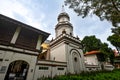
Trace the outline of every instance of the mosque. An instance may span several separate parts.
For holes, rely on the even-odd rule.
[[[55,39],[53,39],[50,41],[46,40],[50,34],[41,30],[39,30],[28,25],[15,20],[0,14],[0,80],[37,80],[38,78],[45,77],[53,77],[57,75],[64,75],[69,73],[74,74],[78,74],[82,72],[82,71],[86,71],[89,68],[101,69],[99,65],[90,66],[86,66],[85,64],[85,60],[84,55],[82,50],[82,46],[81,41],[79,37],[74,37],[73,28],[74,28],[70,22],[70,16],[64,11],[62,11],[58,16],[57,21],[58,19],[58,22],[55,27],[55,35],[56,33]],[[42,45],[43,47],[40,46]]]

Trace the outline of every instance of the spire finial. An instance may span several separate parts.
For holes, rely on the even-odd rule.
[[[65,12],[64,5],[62,5],[62,12]]]

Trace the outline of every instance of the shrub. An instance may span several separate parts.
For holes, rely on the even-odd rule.
[[[119,77],[120,71],[120,69],[116,69],[118,70],[108,71],[103,71],[89,72],[83,72],[80,74],[75,75],[71,74],[69,74],[61,76],[57,76],[52,79],[53,78],[46,78],[42,77],[44,78],[40,78],[37,80],[120,80],[120,75]]]

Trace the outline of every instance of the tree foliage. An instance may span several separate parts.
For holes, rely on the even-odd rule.
[[[111,63],[113,64],[114,60],[114,54],[112,49],[108,47],[108,44],[106,43],[102,43],[100,49],[99,49],[101,53],[103,53],[106,60],[108,60],[109,57]]]
[[[84,46],[84,52],[88,52],[94,50],[99,50],[100,49],[101,41],[94,36],[85,36],[82,41],[82,43]]]
[[[120,25],[120,0],[65,0],[65,4],[70,6],[68,7],[71,8],[77,13],[77,14],[82,16],[83,18],[89,15],[90,14],[94,14],[100,18],[100,20],[106,20],[112,22],[112,25],[116,27],[120,26],[119,23]]]
[[[120,36],[120,27],[115,27],[117,28],[112,28],[112,33],[113,33]]]
[[[120,47],[120,36],[115,34],[111,35],[113,36],[109,36],[107,40],[111,42],[111,44],[112,44],[117,47]]]
[[[110,41],[112,45],[116,47],[116,48],[119,52],[120,54],[120,35],[114,34],[110,36],[106,39],[109,41]]]
[[[82,41],[81,41],[84,46],[84,50],[83,48],[84,54],[86,52],[93,51],[97,51],[95,50],[99,51],[104,54],[104,58],[107,60],[109,57],[112,62],[114,57],[114,56],[113,52],[111,48],[109,48],[107,43],[102,43],[100,39],[98,39],[94,36],[85,36]]]

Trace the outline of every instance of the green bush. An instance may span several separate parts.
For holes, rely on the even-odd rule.
[[[120,80],[120,69],[116,69],[118,70],[108,71],[103,71],[89,72],[82,72],[81,74],[77,75],[70,74],[62,76],[57,76],[53,78],[40,78],[37,80]]]

